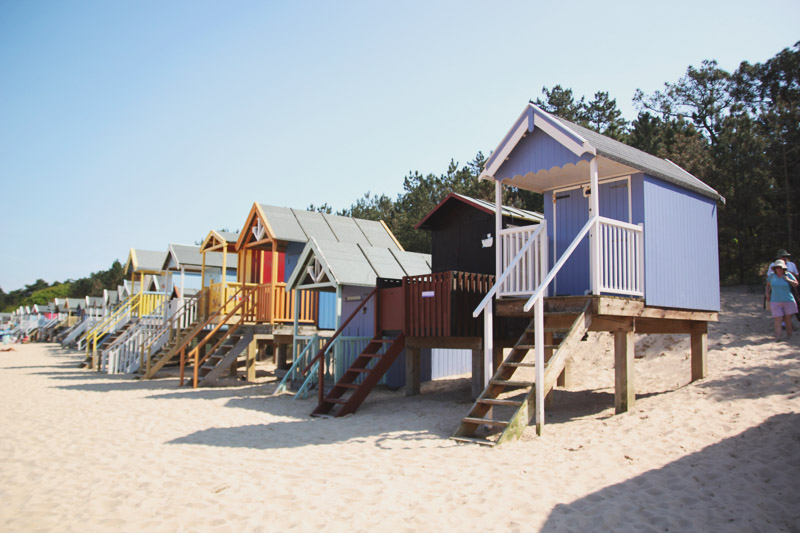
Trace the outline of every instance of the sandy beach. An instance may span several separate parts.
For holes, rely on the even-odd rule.
[[[723,311],[709,333],[709,377],[690,384],[689,340],[681,335],[638,336],[635,369],[637,400],[633,411],[614,416],[613,342],[609,334],[595,334],[575,359],[571,389],[556,391],[542,438],[530,427],[522,440],[495,448],[458,444],[448,438],[471,406],[469,381],[465,378],[425,384],[421,396],[408,398],[400,391],[381,390],[372,394],[356,414],[342,419],[310,419],[315,400],[294,400],[290,395],[272,396],[276,381],[206,389],[179,388],[173,376],[145,382],[78,369],[82,355],[51,344],[28,344],[0,354],[0,526],[2,532],[67,531],[499,531],[800,531],[800,334],[790,341],[772,339],[772,321],[762,307],[760,290],[736,287],[723,289]]]

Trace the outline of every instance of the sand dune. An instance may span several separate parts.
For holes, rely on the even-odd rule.
[[[771,320],[761,308],[761,293],[738,287],[723,290],[723,313],[709,333],[709,378],[690,384],[689,339],[679,335],[636,337],[636,406],[630,413],[614,416],[613,342],[608,335],[594,335],[576,357],[571,390],[556,390],[542,438],[530,428],[520,441],[496,448],[460,445],[448,439],[471,404],[468,379],[448,380],[425,385],[421,396],[407,399],[401,391],[377,391],[355,415],[340,419],[311,419],[314,400],[294,400],[289,394],[273,398],[274,380],[231,387],[195,390],[178,387],[174,377],[142,382],[77,369],[81,356],[47,344],[24,345],[0,355],[0,531],[304,531],[325,528],[331,531],[497,530],[502,531],[797,531],[800,519],[800,340],[773,342]]]

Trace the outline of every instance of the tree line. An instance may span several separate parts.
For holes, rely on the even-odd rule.
[[[86,296],[102,296],[104,289],[116,289],[123,281],[123,265],[116,259],[109,269],[95,272],[86,277],[75,280],[58,281],[48,284],[44,279],[38,279],[33,283],[19,289],[6,293],[0,287],[0,309],[4,312],[12,312],[20,306],[43,305],[49,304],[55,298],[82,298]]]
[[[659,157],[669,159],[718,191],[727,201],[718,205],[719,256],[721,279],[725,284],[757,282],[778,248],[793,249],[798,219],[796,207],[800,198],[800,48],[799,41],[762,63],[742,62],[733,73],[722,69],[715,60],[706,60],[698,67],[690,66],[679,80],[665,83],[663,89],[648,95],[638,89],[632,98],[639,115],[632,121],[625,120],[614,99],[606,92],[598,91],[591,100],[576,97],[571,89],[558,85],[542,88],[542,96],[534,102],[544,110]],[[386,221],[406,250],[430,253],[430,239],[426,233],[412,227],[449,193],[454,192],[493,201],[495,192],[489,183],[477,181],[487,159],[479,151],[473,160],[461,166],[452,160],[443,174],[409,173],[404,179],[402,192],[395,198],[367,193],[338,214]],[[526,209],[542,211],[542,195],[504,187],[503,203]],[[329,205],[312,206],[307,209],[332,213]]]

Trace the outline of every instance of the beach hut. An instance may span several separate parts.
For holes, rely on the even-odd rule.
[[[472,310],[489,290],[493,282],[493,255],[491,233],[495,225],[496,204],[454,193],[446,197],[415,226],[432,233],[431,271],[405,274],[393,279],[379,279],[377,290],[370,295],[373,307],[378,310],[375,319],[377,331],[400,331],[399,339],[405,348],[404,381],[407,395],[420,394],[420,383],[429,375],[473,374],[473,395],[477,396],[482,389],[482,323],[471,315]],[[326,395],[320,394],[318,405],[313,414],[341,416],[354,412],[368,395],[371,386],[388,367],[384,351],[366,354],[352,363]],[[501,206],[501,220],[504,228],[515,229],[537,224],[544,219],[541,213]],[[357,320],[359,309],[346,320]],[[426,351],[433,354],[430,359],[425,359]],[[370,372],[365,376],[358,376],[366,370]]]
[[[719,293],[717,234],[717,204],[725,200],[713,189],[678,166],[550,114],[530,102],[487,161],[480,178],[495,183],[495,205],[500,205],[504,186],[544,194],[545,220],[522,233],[515,229],[503,229],[498,209],[494,234],[496,283],[472,313],[484,321],[483,346],[486,388],[456,431],[455,438],[490,443],[518,436],[533,417],[540,433],[544,422],[544,396],[553,388],[571,356],[571,348],[590,331],[612,332],[615,340],[616,411],[626,411],[634,404],[633,333],[679,333],[691,335],[691,379],[705,377],[707,323],[718,319]],[[493,362],[497,338],[491,327],[495,317],[527,317],[531,323],[499,366]],[[526,367],[534,368],[533,380],[515,379],[515,372]],[[489,442],[481,434],[485,427],[497,429],[498,439]]]
[[[129,277],[131,290],[128,297],[110,314],[88,329],[83,338],[86,346],[86,365],[99,371],[106,369],[108,354],[101,351],[99,347],[104,346],[106,350],[111,347],[142,317],[159,317],[164,315],[163,307],[166,303],[167,298],[162,286],[163,282],[159,277],[163,275],[162,267],[167,253],[131,248],[123,270],[124,276]],[[105,309],[104,298],[98,298],[100,312]]]
[[[347,242],[354,237],[372,244],[383,243],[388,238],[385,226],[380,222],[358,220],[346,217],[255,203],[251,208],[235,242],[237,282],[210,283],[208,288],[207,317],[190,330],[174,348],[162,354],[145,377],[151,376],[172,357],[181,354],[181,366],[193,365],[193,385],[211,383],[236,363],[237,358],[247,350],[247,379],[253,379],[256,348],[258,342],[271,344],[276,357],[291,345],[296,321],[303,335],[313,335],[314,331],[334,326],[336,298],[334,294],[303,290],[287,291],[286,284],[309,238]],[[221,251],[229,256],[231,250],[228,238],[216,232],[209,235],[200,250]],[[198,344],[190,350],[185,349],[196,339]],[[226,262],[234,258],[226,256]]]
[[[223,282],[236,282],[237,278],[237,261],[236,244],[240,234],[232,232],[211,230],[204,240],[200,247],[200,251],[202,258],[202,287]]]
[[[337,236],[343,240],[321,240],[311,237],[302,252],[287,282],[287,290],[311,290],[335,295],[335,315],[320,318],[320,328],[329,332],[304,337],[299,331],[299,321],[295,322],[293,354],[298,354],[276,393],[284,390],[289,381],[297,377],[335,330],[339,328],[344,318],[350,317],[357,306],[361,310],[341,331],[334,342],[328,346],[326,360],[327,377],[336,381],[375,337],[386,338],[387,331],[376,331],[375,307],[372,303],[361,306],[361,302],[368,298],[381,278],[398,280],[405,276],[430,273],[430,255],[404,251],[386,226],[382,225],[375,229],[386,231],[385,238],[379,239],[380,233],[375,233],[369,241],[356,225],[349,230],[356,233],[344,237],[341,233]],[[388,370],[383,382],[390,387],[404,386],[404,353],[400,352],[397,359]],[[316,367],[308,372],[298,394],[305,393],[309,384],[316,379],[318,373]],[[430,365],[431,355],[429,350],[426,354],[426,379],[441,377]],[[381,243],[374,247],[370,242]]]

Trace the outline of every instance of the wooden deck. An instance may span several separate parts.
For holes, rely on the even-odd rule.
[[[641,299],[601,295],[597,296],[580,296],[552,297],[544,299],[546,313],[575,307],[590,301],[592,319],[589,331],[613,333],[615,343],[615,406],[617,414],[633,408],[635,400],[635,383],[633,370],[634,356],[634,334],[690,334],[691,358],[691,382],[707,376],[707,340],[708,322],[718,322],[718,312],[710,311],[675,309],[647,306]],[[510,317],[532,316],[532,312],[523,311],[524,299],[507,299],[496,302],[497,316]],[[547,317],[547,327],[563,327],[569,318],[562,319],[555,314]],[[568,374],[561,377],[561,383],[568,383]]]
[[[574,318],[572,314],[558,312],[582,307],[588,302],[588,309],[592,316],[589,331],[610,333],[614,335],[615,347],[615,407],[618,414],[633,407],[635,401],[634,356],[634,334],[686,334],[691,336],[691,381],[701,379],[707,376],[707,340],[708,322],[718,321],[718,312],[662,308],[646,306],[641,299],[602,295],[597,296],[580,296],[550,297],[545,299],[545,327],[549,329],[568,327]],[[473,354],[472,390],[474,398],[483,390],[484,376],[482,347],[484,339],[474,335],[463,337],[431,335],[421,335],[417,332],[407,338],[406,379],[406,395],[419,394],[419,349],[424,348],[452,348],[471,349]],[[534,314],[523,310],[525,299],[502,299],[496,302],[496,321],[512,318],[530,318]],[[514,345],[517,337],[501,335],[503,328],[496,328],[494,365],[496,370],[503,360],[503,349]],[[472,309],[458,308],[453,316],[468,320],[471,316]],[[559,379],[559,386],[569,386],[569,364]]]

